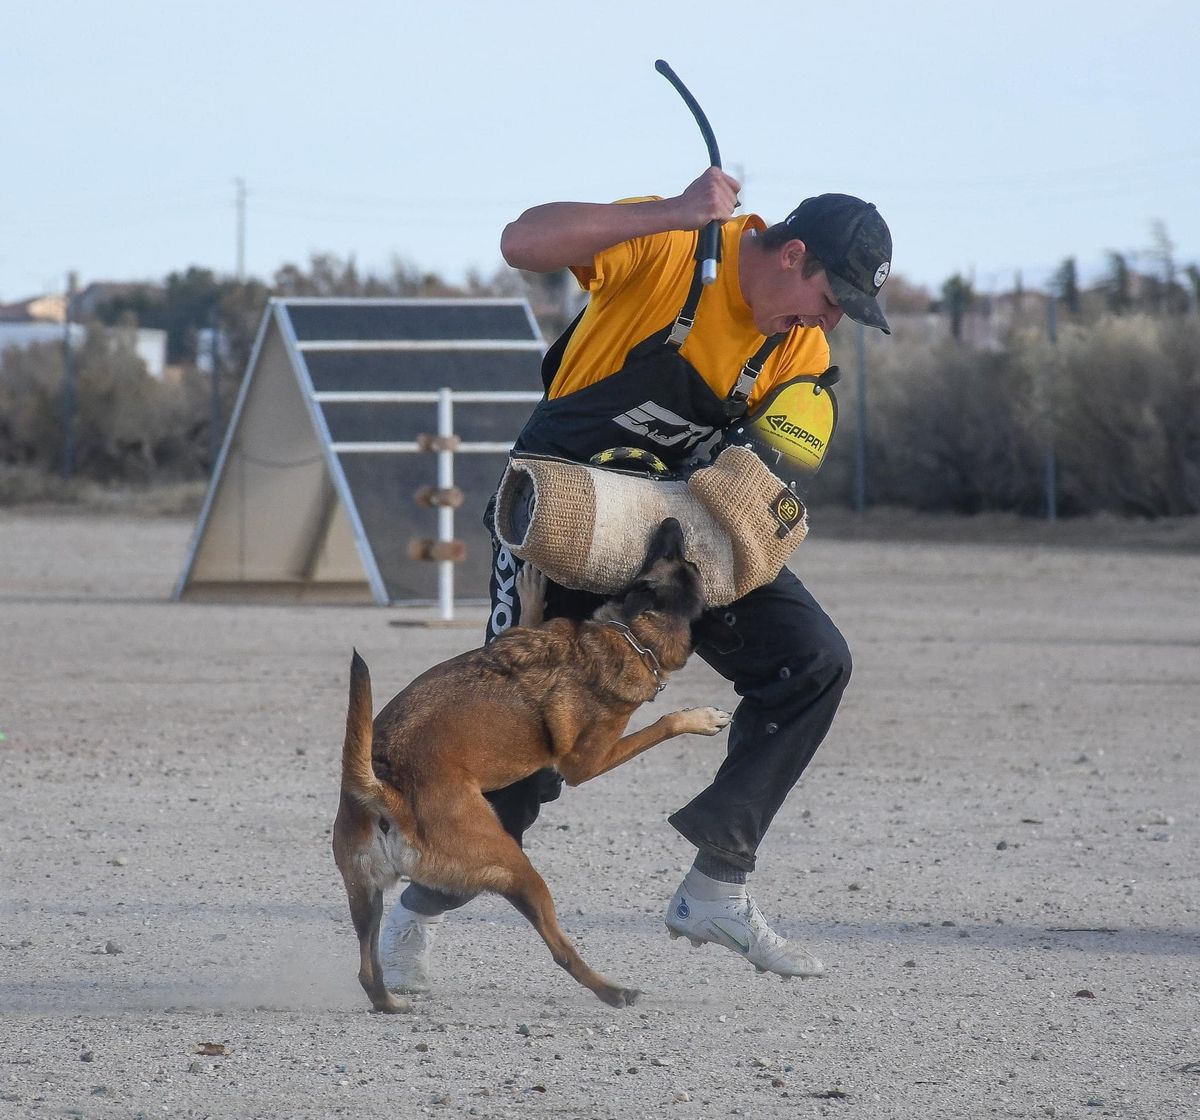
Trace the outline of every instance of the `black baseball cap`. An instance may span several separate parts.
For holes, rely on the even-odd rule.
[[[887,226],[873,204],[850,195],[828,193],[806,199],[785,219],[784,224],[824,265],[833,293],[845,313],[855,321],[890,334],[890,328],[876,297],[891,269],[892,239]]]

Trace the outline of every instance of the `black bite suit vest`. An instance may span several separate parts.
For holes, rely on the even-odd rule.
[[[699,260],[684,307],[674,323],[655,332],[631,349],[618,371],[576,392],[539,402],[516,441],[514,453],[547,454],[584,462],[600,452],[613,447],[635,447],[655,454],[673,469],[685,463],[697,446],[746,412],[746,401],[765,360],[787,335],[771,335],[747,363],[728,396],[719,397],[694,367],[678,352],[694,323],[702,287]],[[547,395],[568,343],[582,316],[582,312],[547,352],[542,364],[542,376]]]

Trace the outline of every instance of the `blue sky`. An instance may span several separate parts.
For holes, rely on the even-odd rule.
[[[455,280],[472,266],[489,275],[499,264],[500,229],[525,207],[557,198],[596,200],[679,190],[705,166],[704,146],[687,109],[652,64],[666,57],[707,110],[729,171],[744,177],[744,205],[773,221],[809,194],[838,189],[874,200],[893,228],[896,272],[933,288],[954,271],[970,274],[984,291],[1008,287],[1017,269],[1037,284],[1067,255],[1076,255],[1085,278],[1103,270],[1106,250],[1146,253],[1154,220],[1164,222],[1180,263],[1200,262],[1200,65],[1200,5],[1194,0],[890,3],[667,3],[471,2],[208,0],[204,3],[42,1],[5,12],[0,43],[3,173],[0,214],[0,302],[62,288],[70,268],[88,280],[154,278],[194,263],[232,274],[236,262],[234,179],[248,185],[246,270],[262,278],[316,250],[354,257],[362,268],[385,269],[394,255]]]

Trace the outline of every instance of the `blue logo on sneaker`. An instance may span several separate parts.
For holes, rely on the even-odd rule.
[[[688,918],[690,914],[690,910],[685,900],[681,899],[676,908],[677,916],[682,919]]]

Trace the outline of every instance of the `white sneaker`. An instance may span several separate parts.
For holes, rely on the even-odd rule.
[[[668,908],[665,922],[672,940],[685,935],[696,948],[709,941],[731,949],[743,956],[761,972],[774,972],[785,978],[820,976],[824,971],[823,963],[799,946],[776,934],[769,926],[754,900],[748,895],[722,898],[716,901],[697,899],[688,891],[686,882],[680,885]]]
[[[426,916],[411,911],[398,901],[380,927],[379,950],[386,985],[391,991],[413,993],[428,991],[431,983],[431,950],[444,915]]]

